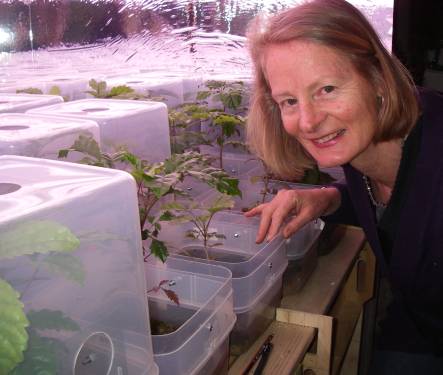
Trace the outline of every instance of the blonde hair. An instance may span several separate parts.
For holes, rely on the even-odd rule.
[[[378,127],[374,137],[375,143],[404,137],[418,120],[419,112],[416,91],[410,74],[397,58],[388,52],[370,23],[357,8],[343,0],[315,0],[287,10],[270,18],[258,16],[250,23],[247,34],[249,48],[255,72],[254,90],[248,118],[247,133],[248,143],[252,151],[266,163],[271,170],[281,176],[292,178],[298,178],[303,175],[304,170],[313,166],[315,162],[294,137],[289,136],[283,128],[279,108],[271,96],[271,92],[264,70],[264,55],[267,46],[301,40],[317,43],[333,49],[348,59],[356,70],[374,89],[374,102],[379,99]],[[382,92],[381,98],[377,98],[377,90]]]

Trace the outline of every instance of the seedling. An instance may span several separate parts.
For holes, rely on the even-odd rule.
[[[89,86],[93,89],[85,92],[97,98],[116,99],[141,100],[164,101],[164,98],[159,96],[153,96],[149,94],[142,94],[138,93],[132,88],[126,85],[122,85],[114,86],[109,90],[105,81],[97,81],[94,79],[89,80]]]
[[[179,187],[179,183],[183,181],[185,177],[189,176],[205,183],[223,193],[234,195],[241,195],[238,185],[238,180],[230,177],[225,172],[210,165],[210,160],[205,156],[195,152],[188,152],[181,154],[174,154],[163,162],[151,164],[126,151],[121,151],[113,155],[102,154],[96,140],[81,135],[70,149],[59,150],[59,157],[66,157],[70,151],[76,151],[85,154],[82,162],[92,165],[114,168],[117,162],[124,162],[130,167],[129,171],[136,181],[139,205],[140,221],[142,240],[150,240],[150,252],[143,248],[143,252],[145,261],[152,254],[164,262],[169,254],[164,242],[157,238],[161,229],[161,221],[168,217],[168,213],[160,209],[157,214],[153,214],[153,209],[157,202],[168,195],[187,197],[189,196]]]
[[[202,241],[206,257],[206,259],[210,259],[209,249],[223,244],[215,241],[225,238],[225,236],[212,230],[210,226],[212,220],[215,214],[223,210],[234,208],[234,202],[232,198],[225,194],[219,194],[208,204],[203,204],[199,202],[193,201],[182,203],[175,202],[164,205],[162,208],[166,210],[162,220],[178,224],[189,222],[193,224],[195,228],[189,229],[186,233],[186,237],[199,241]]]
[[[242,81],[231,82],[221,81],[207,81],[205,85],[208,90],[199,91],[197,95],[197,100],[199,100],[201,105],[208,105],[206,100],[209,99],[213,102],[217,103],[218,107],[210,110],[211,118],[209,125],[211,129],[211,133],[210,141],[219,147],[219,167],[223,169],[223,154],[226,146],[241,147],[246,149],[245,143],[239,139],[245,125],[246,119],[241,114],[245,113],[246,108],[241,106],[247,91]]]
[[[201,122],[210,118],[210,113],[207,107],[208,106],[196,104],[186,104],[173,109],[168,110],[171,145],[171,151],[174,153],[182,153],[189,149],[193,149],[200,145],[210,145],[211,143],[200,131]]]

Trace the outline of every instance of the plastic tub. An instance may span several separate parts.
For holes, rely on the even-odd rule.
[[[227,337],[235,322],[236,317],[233,311],[232,288],[232,275],[230,271],[224,268],[180,259],[169,258],[165,264],[145,264],[147,287],[150,291],[148,295],[151,320],[161,321],[161,327],[170,333],[158,334],[153,334],[154,358],[159,367],[160,374],[218,374],[219,369],[228,367],[228,357],[226,349]],[[164,280],[164,288],[176,293],[179,305],[175,304],[163,291],[155,289]]]
[[[126,85],[131,88],[136,92],[142,94],[147,94],[163,98],[163,101],[167,104],[168,108],[173,108],[179,105],[183,104],[183,83],[181,77],[164,77],[153,74],[141,74],[118,76],[106,79],[106,82],[109,89],[116,86]]]
[[[140,158],[155,162],[162,161],[170,155],[169,127],[168,122],[167,109],[165,104],[157,102],[125,100],[107,99],[86,99],[33,109],[28,113],[84,119],[89,119],[97,122],[100,128],[100,136],[103,151],[111,153],[117,151],[118,147],[123,147]]]
[[[7,311],[2,304],[13,301],[15,319],[8,325],[24,338],[25,345],[11,350],[25,355],[17,370],[24,373],[32,373],[39,364],[38,353],[45,358],[45,365],[52,373],[67,374],[156,374],[158,370],[154,362],[147,307],[136,188],[133,178],[125,172],[64,162],[15,156],[0,156],[0,236],[1,260],[0,281],[3,285],[0,311]],[[3,346],[2,358],[7,355]],[[11,366],[16,367],[17,357]]]
[[[201,245],[192,240],[185,237],[186,232],[193,228],[192,224],[176,225],[163,223],[160,237],[168,243],[170,252],[175,252],[172,256],[182,259],[191,258],[193,261],[223,266],[231,270],[233,278],[232,282],[234,294],[234,311],[242,316],[242,324],[236,326],[233,331],[234,338],[236,330],[241,332],[237,337],[241,336],[245,331],[250,332],[252,340],[260,333],[263,324],[256,319],[256,312],[251,309],[258,304],[262,304],[260,295],[264,298],[267,296],[266,291],[271,289],[274,284],[280,279],[281,285],[281,276],[288,263],[286,256],[283,238],[279,236],[268,243],[257,245],[255,239],[258,223],[257,219],[247,219],[240,215],[222,212],[214,216],[210,226],[210,231],[223,235],[224,239],[216,240],[222,244],[208,249],[210,260],[206,260],[206,253]],[[243,350],[247,348],[243,345],[238,345]],[[275,310],[275,304],[269,308]]]
[[[63,98],[61,96],[51,95],[44,95],[22,94],[10,94],[4,93],[0,95],[0,113],[21,113],[33,108],[55,104],[63,102]]]
[[[12,114],[0,114],[0,155],[17,155],[35,157],[58,160],[58,153],[60,149],[66,149],[72,146],[77,138],[81,135],[94,138],[100,144],[99,126],[94,121],[66,118],[55,118],[50,116],[31,114]],[[65,160],[70,161],[77,161],[85,156],[71,151]]]

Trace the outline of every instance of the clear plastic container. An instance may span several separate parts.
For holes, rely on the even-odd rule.
[[[255,218],[248,219],[239,214],[220,212],[213,217],[209,230],[225,237],[217,239],[220,245],[211,247],[205,250],[203,246],[194,240],[185,237],[187,231],[194,229],[192,224],[175,225],[166,223],[162,223],[161,237],[169,246],[169,251],[174,252],[173,256],[182,259],[190,258],[194,261],[223,266],[231,270],[234,295],[234,311],[241,316],[233,331],[233,337],[250,336],[253,341],[260,333],[265,325],[261,320],[257,318],[264,305],[261,299],[269,297],[267,290],[273,290],[274,284],[279,283],[281,289],[281,277],[288,264],[285,251],[285,245],[282,237],[278,236],[270,242],[263,244],[256,244],[255,239],[259,221]],[[246,349],[250,342],[238,342],[234,340],[231,344],[236,345],[242,351]],[[271,317],[267,321],[268,325],[273,319],[273,314],[266,314]],[[276,304],[267,307],[275,312]],[[211,240],[210,244],[214,244],[216,240]],[[261,305],[260,309],[254,308]]]
[[[36,368],[45,368],[48,373],[84,375],[88,374],[158,374],[158,369],[154,362],[146,299],[146,288],[142,255],[136,186],[132,177],[125,172],[64,162],[15,156],[0,156],[0,254],[1,258],[0,277],[0,313],[7,326],[0,324],[0,337],[21,337],[2,346],[2,359],[12,359],[8,369],[2,368],[5,373],[18,365],[21,373],[32,374]],[[12,312],[12,320],[7,315]]]
[[[232,288],[232,275],[229,269],[181,259],[168,258],[165,264],[158,263],[154,264],[146,263],[145,268],[151,323],[152,336],[154,352],[154,358],[159,367],[160,374],[198,374],[202,375],[223,373],[223,369],[227,369],[229,359],[227,347],[227,339],[236,319],[233,309]],[[178,305],[169,298],[163,289],[159,289],[159,284],[170,293],[176,293]]]
[[[103,151],[112,153],[123,145],[127,150],[141,158],[154,162],[162,161],[170,155],[169,127],[167,109],[166,105],[158,102],[109,99],[84,99],[50,106],[33,109],[29,113],[68,117],[93,120],[99,124],[101,143]]]
[[[63,98],[61,96],[51,95],[44,95],[22,94],[12,94],[2,93],[0,96],[0,113],[21,113],[33,108],[55,104],[63,102]]]
[[[284,285],[284,289],[287,290],[287,294],[292,294],[302,289],[317,265],[318,261],[318,252],[317,250],[320,236],[324,227],[324,222],[318,218],[316,221],[311,222],[303,227],[299,231],[286,241],[286,249],[289,262],[288,267],[283,277]]]
[[[260,175],[263,171],[263,167],[260,161],[256,159],[253,155],[246,153],[240,153],[224,152],[222,159],[222,168],[233,177],[238,177],[254,174]],[[208,155],[214,157],[213,165],[218,168],[220,168],[219,154],[218,148],[209,146],[200,146],[200,153]]]
[[[15,155],[35,157],[58,160],[58,153],[60,149],[65,149],[71,147],[77,138],[81,135],[94,138],[100,144],[99,126],[94,121],[66,118],[56,118],[44,115],[28,114],[12,114],[0,114],[0,155]],[[70,161],[77,161],[85,156],[75,152],[70,152],[65,160]]]
[[[179,105],[183,104],[183,83],[181,77],[169,77],[159,76],[155,74],[139,74],[119,76],[106,79],[106,82],[109,89],[116,86],[126,85],[133,89],[136,92],[142,94],[149,94],[163,99],[163,101],[167,104],[168,108],[173,108]]]

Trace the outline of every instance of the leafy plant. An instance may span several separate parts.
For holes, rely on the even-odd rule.
[[[114,86],[109,90],[105,81],[97,81],[94,79],[89,80],[89,86],[93,89],[85,92],[97,98],[105,98],[137,100],[143,100],[164,101],[164,98],[160,96],[154,96],[149,94],[142,94],[138,93],[132,88],[126,85],[122,85]]]
[[[230,82],[218,80],[209,80],[205,82],[206,90],[202,90],[197,93],[197,100],[203,101],[209,98],[213,100],[216,103],[221,104],[221,107],[217,108],[218,111],[234,113],[246,109],[241,105],[247,92],[243,81],[236,81]]]
[[[80,243],[77,237],[66,227],[56,222],[45,220],[34,220],[22,223],[10,230],[3,231],[0,235],[0,260],[9,259],[21,256],[27,256],[34,268],[34,272],[21,295],[4,279],[0,278],[0,354],[0,374],[15,374],[13,375],[36,373],[35,371],[50,371],[47,373],[55,373],[55,359],[54,348],[63,344],[55,339],[40,336],[39,330],[50,329],[77,330],[78,325],[58,311],[43,310],[36,312],[30,311],[27,317],[24,311],[24,304],[20,301],[38,274],[40,263],[48,260],[55,255],[63,255],[76,249]],[[57,268],[63,271],[63,264],[59,263]],[[46,255],[39,261],[39,255]]]
[[[86,139],[81,135],[70,149],[60,150],[59,157],[66,157],[70,151],[77,151],[85,154],[84,163],[114,168],[117,161],[124,162],[130,167],[129,171],[136,181],[140,216],[140,221],[142,240],[150,240],[150,252],[143,248],[145,260],[152,254],[164,262],[168,255],[167,247],[164,242],[157,238],[161,229],[161,221],[167,218],[168,213],[161,210],[154,216],[153,208],[159,200],[169,195],[176,196],[188,197],[187,193],[179,186],[185,177],[189,176],[205,183],[223,193],[231,195],[241,195],[238,185],[238,180],[230,177],[223,171],[210,165],[211,160],[207,157],[196,152],[186,152],[182,154],[172,154],[170,158],[158,163],[149,163],[128,152],[123,151],[113,155],[102,154],[99,147],[93,138]]]
[[[162,219],[164,221],[169,221],[173,223],[180,224],[188,222],[192,223],[194,227],[186,232],[186,237],[196,240],[201,240],[203,245],[207,260],[210,259],[209,252],[209,248],[221,245],[221,242],[210,242],[212,241],[224,238],[224,235],[220,234],[215,231],[211,231],[210,226],[212,220],[215,214],[220,211],[233,208],[234,204],[233,198],[225,194],[217,194],[207,205],[196,201],[191,201],[184,203],[174,202],[166,204],[163,207],[166,211]]]
[[[241,106],[246,94],[246,90],[243,81],[230,82],[210,80],[205,83],[207,90],[197,92],[197,100],[199,100],[201,105],[208,105],[207,99],[211,99],[213,103],[217,103],[216,107],[209,111],[210,115],[209,130],[210,128],[209,140],[214,145],[218,145],[219,151],[218,160],[219,158],[219,167],[223,169],[223,154],[226,146],[231,145],[234,147],[241,147],[246,149],[246,144],[240,140],[241,132],[245,125],[246,119],[241,114],[245,113],[246,108]]]
[[[204,144],[209,146],[211,143],[200,130],[193,130],[193,128],[200,128],[201,122],[210,118],[210,111],[206,105],[202,105],[195,103],[191,104],[186,104],[173,109],[168,109],[169,127],[170,131],[171,149],[172,153],[182,153],[197,146]]]

